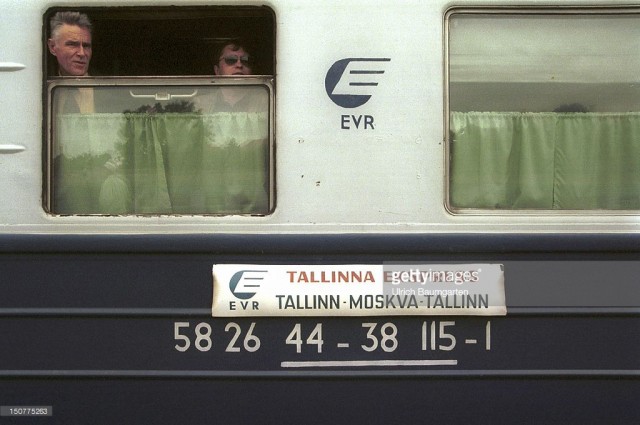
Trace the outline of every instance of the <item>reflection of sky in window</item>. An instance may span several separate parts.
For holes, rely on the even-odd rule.
[[[451,81],[517,81],[526,82],[547,81],[570,82],[630,82],[636,80],[640,66],[640,19],[636,16],[574,16],[454,15],[450,23],[450,55]]]

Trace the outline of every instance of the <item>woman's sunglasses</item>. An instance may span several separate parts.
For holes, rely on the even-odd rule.
[[[249,55],[237,56],[239,55],[228,55],[221,58],[225,61],[226,65],[230,66],[235,65],[239,60],[243,66],[249,66]]]

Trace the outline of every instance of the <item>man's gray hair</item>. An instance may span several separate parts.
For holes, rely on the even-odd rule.
[[[60,29],[63,25],[72,25],[87,29],[91,34],[92,30],[92,24],[89,18],[86,14],[75,11],[64,11],[58,12],[50,19],[50,37],[54,38],[57,36]]]

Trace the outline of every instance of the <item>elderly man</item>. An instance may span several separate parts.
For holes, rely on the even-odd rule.
[[[88,75],[88,70],[92,54],[92,25],[87,15],[77,12],[68,11],[55,13],[50,22],[50,37],[47,42],[50,53],[56,57],[58,64],[58,74],[61,76],[84,76]]]
[[[56,12],[50,21],[50,37],[47,42],[50,53],[55,56],[58,64],[58,76],[73,76],[77,77],[88,76],[88,70],[92,54],[92,25],[86,14],[73,11]],[[93,113],[95,109],[94,92],[92,88],[79,88],[72,90],[67,90],[58,98],[59,111],[65,113]]]

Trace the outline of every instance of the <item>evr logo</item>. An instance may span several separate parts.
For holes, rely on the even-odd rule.
[[[264,279],[263,274],[268,272],[266,270],[242,270],[235,273],[231,278],[229,282],[229,288],[235,297],[242,300],[247,300],[252,298],[260,287],[260,282]]]
[[[325,86],[327,94],[334,103],[344,108],[355,108],[363,105],[371,98],[373,88],[378,85],[378,79],[384,72],[383,63],[391,61],[391,58],[346,58],[338,61],[333,64],[328,71],[325,78]]]

